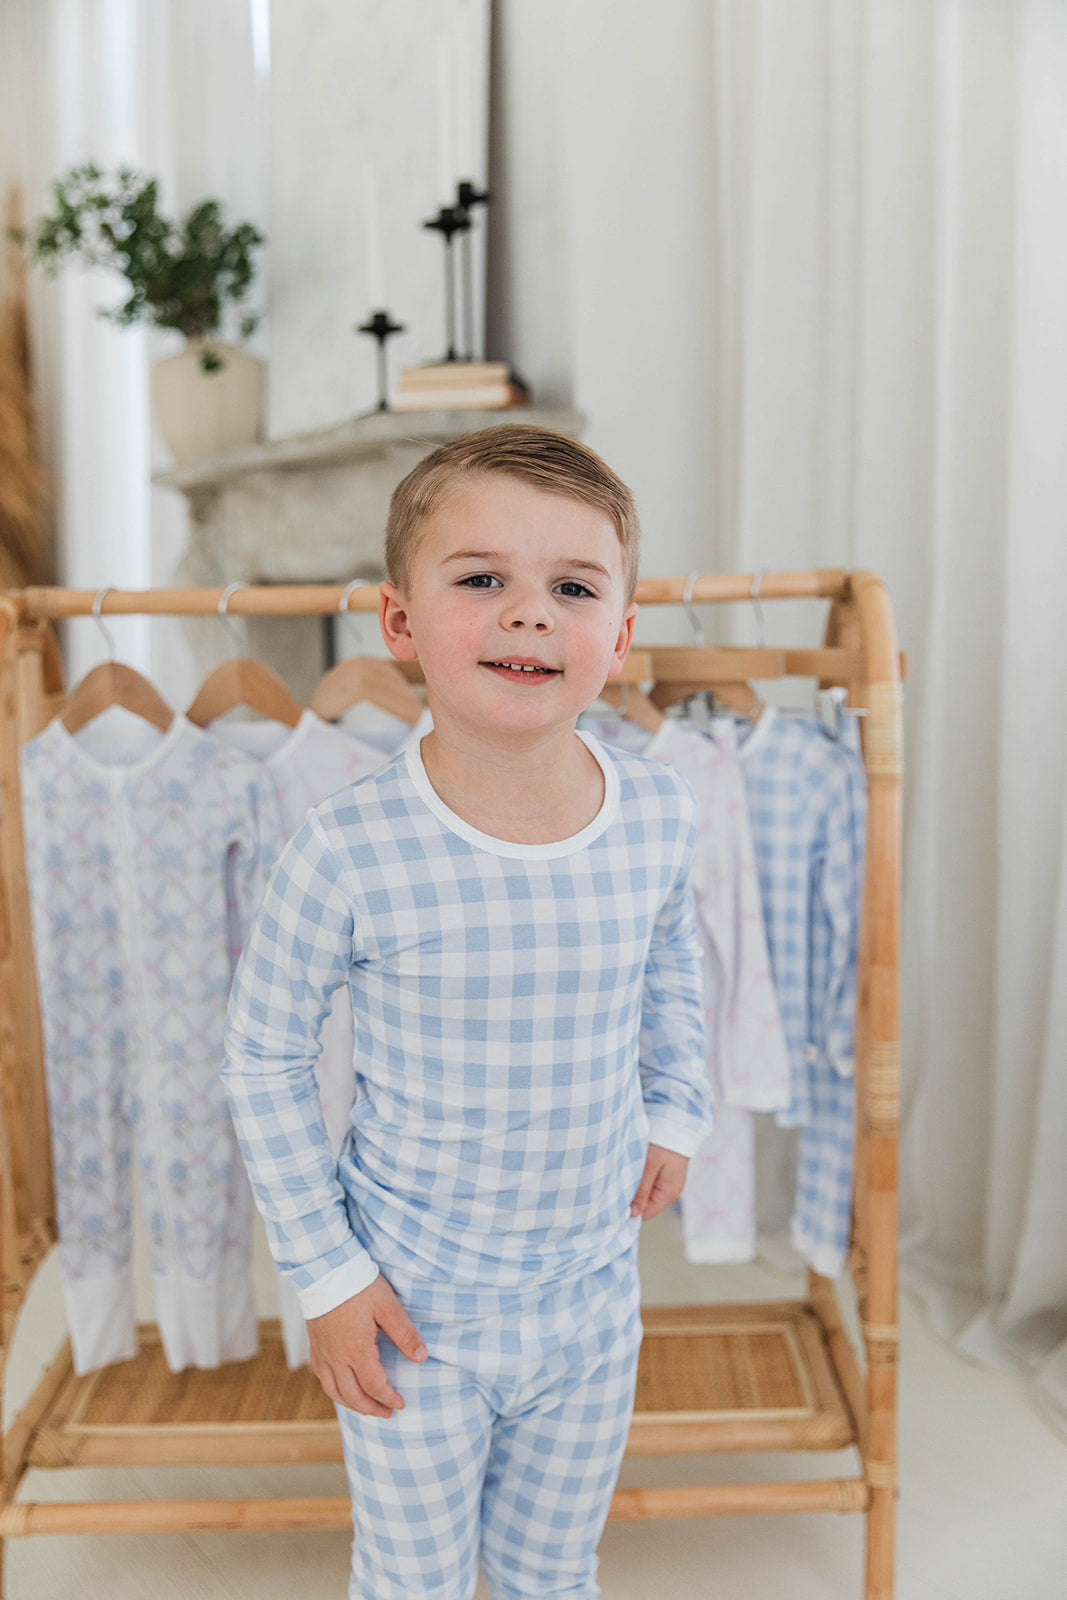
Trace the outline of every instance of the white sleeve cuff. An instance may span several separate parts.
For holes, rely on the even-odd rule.
[[[337,1307],[373,1283],[379,1274],[379,1268],[363,1250],[360,1255],[330,1270],[312,1285],[295,1290],[305,1319],[318,1317]]]
[[[694,1155],[710,1134],[710,1124],[694,1130],[692,1125],[660,1116],[649,1115],[649,1142],[689,1158]]]

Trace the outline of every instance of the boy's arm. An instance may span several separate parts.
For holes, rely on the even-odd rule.
[[[236,1130],[273,1255],[295,1285],[305,1317],[319,1317],[371,1284],[379,1270],[353,1233],[322,1116],[314,1067],[320,1048],[319,1034],[333,992],[345,979],[358,951],[352,906],[335,857],[314,817],[309,820],[280,855],[235,974],[226,1026],[223,1076]]]
[[[689,877],[697,836],[697,803],[686,785],[685,802],[691,826],[675,880],[656,920],[646,965],[640,1040],[640,1069],[651,1147],[688,1159],[711,1132],[711,1091],[703,1024],[703,986],[699,937]]]

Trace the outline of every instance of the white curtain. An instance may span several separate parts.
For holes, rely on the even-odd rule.
[[[1067,6],[1051,0],[716,0],[712,115],[717,156],[718,505],[720,536],[738,570],[840,563],[870,566],[888,579],[909,661],[905,891],[903,1279],[924,1298],[935,1326],[965,1355],[1028,1372],[1035,1399],[1067,1433],[1067,789],[1067,208]],[[768,620],[787,637],[796,624],[769,607]]]
[[[161,210],[179,215],[207,194],[218,195],[230,214],[264,223],[267,161],[263,102],[269,58],[266,0],[4,0],[0,7],[0,180],[19,182],[27,222],[51,208],[51,183],[60,172],[90,159],[107,171],[125,163],[161,181]],[[121,277],[68,264],[54,283],[31,273],[29,301],[45,464],[53,483],[61,580],[75,587],[145,587],[168,582],[186,538],[186,505],[174,492],[151,488],[150,472],[169,459],[151,424],[149,362],[182,347],[180,336],[119,327],[96,314],[124,299]],[[122,617],[109,622],[120,656],[152,675],[164,694],[187,698],[192,667],[179,623]],[[104,655],[106,646],[91,622],[71,622],[65,647],[72,682]]]

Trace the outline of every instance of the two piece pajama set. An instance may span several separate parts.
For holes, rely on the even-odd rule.
[[[237,1131],[272,1247],[311,1317],[338,1306],[384,1273],[430,1352],[414,1365],[381,1340],[382,1361],[406,1405],[387,1420],[339,1410],[356,1520],[351,1594],[362,1599],[471,1592],[479,1556],[494,1595],[595,1594],[596,1550],[628,1434],[641,1332],[636,1260],[639,1220],[630,1217],[650,1141],[689,1156],[710,1129],[699,946],[687,882],[698,830],[692,790],[669,768],[586,741],[605,777],[599,813],[579,835],[547,845],[513,844],[479,832],[445,806],[429,783],[416,741],[384,768],[316,808],[282,855],[237,971],[227,1020],[225,1078]],[[350,1129],[338,1163],[330,1150],[314,1084],[315,1039],[333,993],[348,985],[358,1073]]]

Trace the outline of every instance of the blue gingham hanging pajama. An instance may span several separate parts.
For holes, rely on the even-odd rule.
[[[814,717],[784,716],[769,706],[740,746],[771,959],[791,1062],[791,1105],[776,1117],[782,1126],[800,1127],[798,1178],[791,1228],[792,1240],[806,1263],[831,1278],[841,1271],[849,1250],[855,1123],[854,1047],[859,926],[862,893],[866,815],[865,776],[853,722],[847,723],[840,740],[829,738]]]

